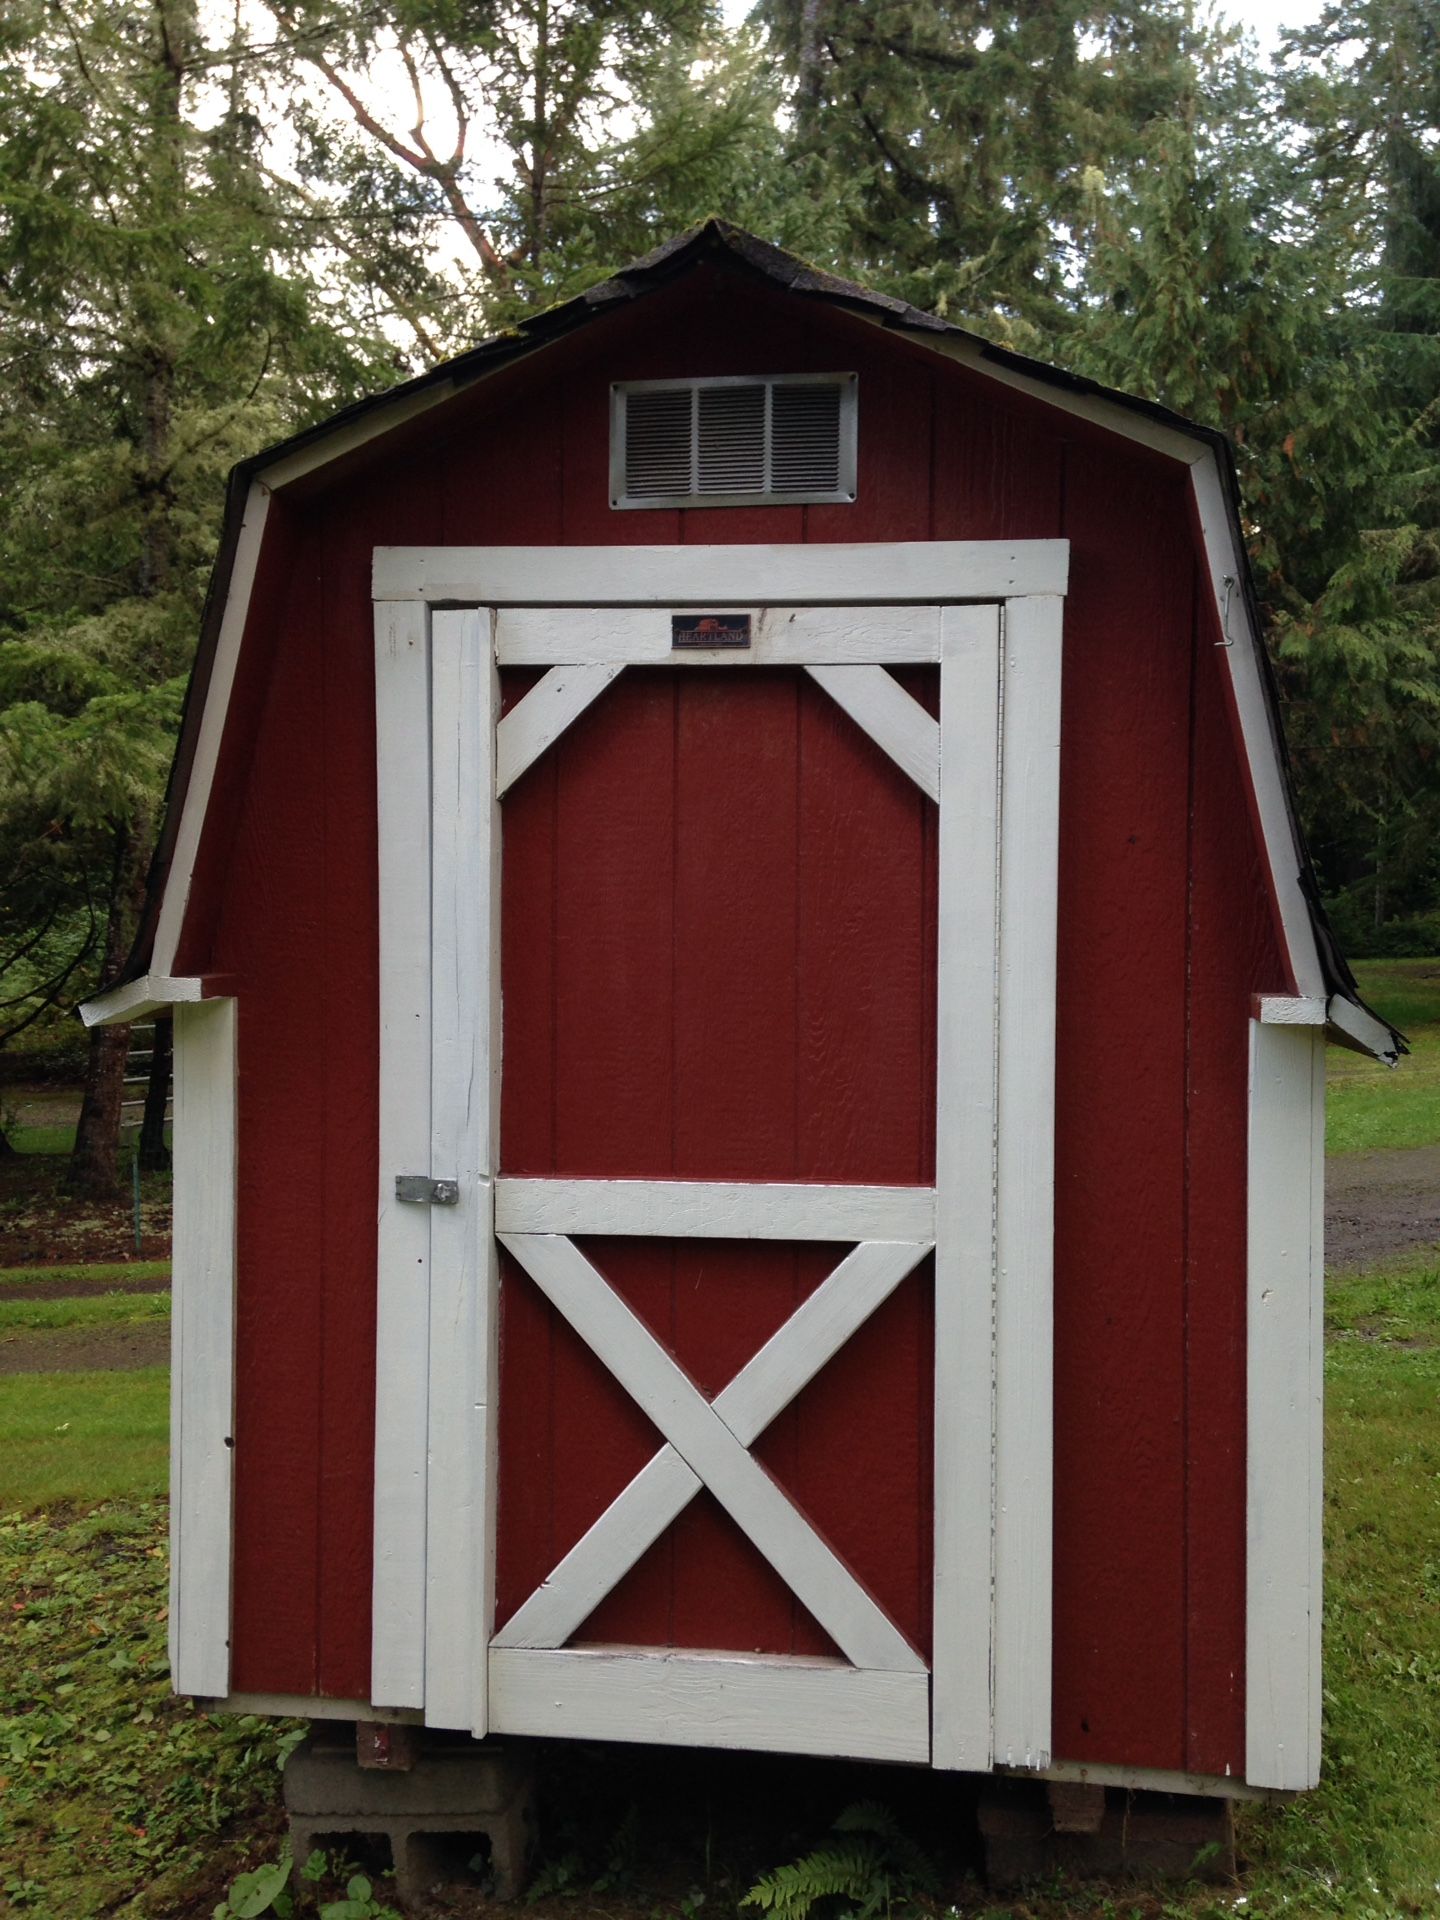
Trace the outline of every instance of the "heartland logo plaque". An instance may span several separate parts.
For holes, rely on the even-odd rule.
[[[751,614],[697,613],[699,614],[672,614],[672,649],[749,648],[751,644]]]

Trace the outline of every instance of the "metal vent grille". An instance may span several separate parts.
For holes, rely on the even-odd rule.
[[[857,384],[855,375],[799,375],[623,383],[612,388],[611,504],[618,508],[775,503],[848,502],[856,498]]]

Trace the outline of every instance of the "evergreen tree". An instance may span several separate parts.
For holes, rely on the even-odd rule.
[[[192,0],[87,0],[64,5],[18,0],[4,13],[0,82],[0,351],[9,401],[0,430],[0,867],[12,878],[0,894],[0,952],[18,950],[25,927],[46,929],[42,946],[16,963],[5,995],[23,1016],[61,991],[74,999],[115,975],[132,939],[219,519],[224,474],[239,456],[388,375],[375,343],[348,339],[324,320],[319,289],[272,202],[257,160],[258,130],[224,49],[206,42]],[[123,1029],[94,1032],[72,1175],[77,1185],[99,1193],[113,1188],[126,1034]]]
[[[376,245],[407,251],[412,275],[404,317],[423,359],[456,349],[542,305],[567,297],[685,225],[718,209],[801,246],[842,228],[836,213],[795,192],[777,123],[782,93],[757,35],[723,33],[713,0],[494,0],[486,6],[418,0],[328,4],[323,0],[265,0],[279,34],[323,83],[323,98],[295,106],[290,122],[300,137],[292,176],[355,275],[370,276]],[[401,95],[383,85],[386,74],[404,80]],[[375,238],[389,220],[394,242]]]
[[[1010,0],[881,0],[861,8],[837,0],[762,0],[759,9],[793,84],[795,157],[816,193],[836,193],[855,213],[845,264],[860,278],[1028,350],[1054,353],[1066,338],[1074,264],[1071,232],[1083,223],[1090,179],[1136,159],[1139,133],[1154,116],[1170,111],[1186,84],[1196,32],[1179,0],[1145,0],[1118,10],[1074,0],[1039,7]]]

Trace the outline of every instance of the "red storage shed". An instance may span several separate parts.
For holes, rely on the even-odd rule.
[[[441,1728],[835,1753],[1133,1784],[1305,1787],[1318,1772],[1323,1036],[1391,1058],[1399,1038],[1363,1006],[1325,925],[1295,826],[1223,441],[1161,410],[1017,357],[712,221],[576,300],[250,462],[237,474],[142,937],[125,980],[86,1010],[92,1021],[175,1007],[177,1067],[173,1672],[179,1690],[254,1709],[369,1718],[404,1709]]]

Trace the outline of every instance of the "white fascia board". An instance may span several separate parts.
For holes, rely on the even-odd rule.
[[[319,435],[308,444],[260,469],[257,477],[274,492],[343,457],[423,413],[451,399],[460,389],[452,378],[436,382],[418,392],[397,395],[393,402],[371,407],[358,418]],[[463,391],[489,376],[480,374],[475,380],[463,382]]]
[[[173,965],[218,760],[268,514],[270,492],[258,478],[251,482],[245,505],[199,726],[194,756],[184,796],[160,906],[151,964],[156,973],[167,974]]]
[[[196,750],[182,804],[174,846],[164,884],[152,958],[154,970],[164,973],[173,965],[218,760],[272,494],[452,398],[457,390],[454,380],[445,380],[377,408],[254,471],[246,499],[199,728]]]
[[[1027,395],[1056,410],[1080,418],[1188,466],[1206,458],[1206,445],[1191,435],[1099,395],[1087,394],[1008,366],[988,356],[982,343],[963,336],[923,336],[923,345],[988,379]],[[883,320],[862,315],[869,323],[892,335],[896,330]]]
[[[1283,768],[1266,698],[1261,638],[1251,619],[1248,600],[1240,585],[1246,579],[1247,557],[1239,550],[1216,453],[1207,449],[1208,457],[1191,465],[1190,476],[1204,545],[1205,563],[1223,642],[1218,644],[1229,674],[1260,825],[1262,839],[1297,995],[1304,1000],[1325,996],[1326,986],[1308,901],[1301,884],[1301,856],[1291,821]]]
[[[1370,1055],[1391,1067],[1398,1064],[1400,1053],[1391,1030],[1363,1008],[1337,994],[1329,998],[1326,1015],[1327,1037],[1335,1044]]]
[[[86,1028],[129,1023],[167,1007],[200,1002],[204,997],[204,983],[200,977],[174,977],[151,973],[104,993],[82,1004],[79,1011]]]

